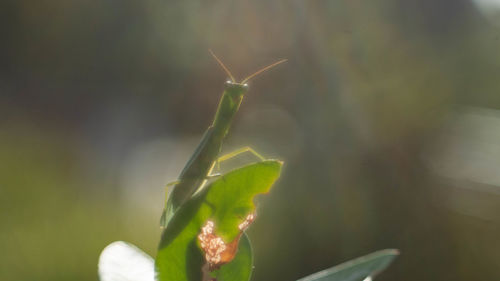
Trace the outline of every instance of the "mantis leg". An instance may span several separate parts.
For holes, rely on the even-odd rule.
[[[169,199],[168,198],[168,188],[172,186],[176,185],[180,183],[180,180],[175,180],[177,181],[173,181],[168,183],[164,186],[166,199],[165,200]],[[164,213],[162,216],[163,218]]]
[[[165,185],[166,194],[168,194],[168,193],[167,189],[172,186],[174,186],[180,183],[182,181],[178,180],[177,180],[170,182]],[[216,173],[208,175],[207,174],[206,179],[208,179],[215,178],[220,176],[220,174],[219,173]]]
[[[241,148],[229,153],[222,156],[217,159],[216,161],[218,169],[219,171],[220,169],[220,163],[224,161],[228,160],[235,157],[239,155],[247,152],[251,153],[262,161],[266,160],[265,159],[264,157],[255,151],[255,150],[248,146]]]
[[[220,163],[221,162],[228,160],[241,154],[247,152],[251,153],[262,161],[266,160],[263,156],[258,153],[253,149],[250,147],[246,146],[246,147],[241,148],[229,153],[222,156],[217,159],[216,161]]]
[[[218,158],[217,159],[214,164],[217,168],[217,170],[220,170],[220,163],[226,161],[239,155],[247,152],[252,154],[258,158],[262,161],[266,160],[265,158],[250,147],[246,146],[246,147],[241,148],[224,155]],[[211,173],[207,175],[205,179],[211,179],[216,178],[221,176],[221,174],[219,173]],[[180,180],[175,180],[177,181],[173,181],[166,184],[165,188],[176,185],[180,183]],[[210,172],[213,168],[213,165],[210,170]]]
[[[180,183],[180,180],[178,180],[170,182],[165,185],[166,188],[171,186],[176,185]]]

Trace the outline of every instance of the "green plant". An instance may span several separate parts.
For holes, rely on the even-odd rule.
[[[280,61],[255,73],[240,83],[236,83],[230,71],[213,55],[232,79],[226,86],[213,122],[181,174],[166,204],[165,210],[162,216],[161,225],[165,227],[159,244],[157,256],[154,260],[134,246],[124,242],[114,242],[104,249],[99,260],[99,274],[101,281],[154,281],[246,281],[250,279],[253,266],[251,242],[244,231],[253,221],[256,215],[253,200],[257,194],[268,193],[281,173],[282,161],[267,159],[247,148],[217,159],[223,141],[229,129],[231,121],[248,89],[245,83],[248,79],[265,70],[284,61]],[[397,254],[396,250],[384,250],[354,260],[298,280],[301,281],[359,281],[369,278],[387,267]],[[227,159],[245,151],[251,151],[261,160],[236,169],[222,175],[211,175],[211,171],[216,163]],[[204,185],[209,178],[215,178],[210,184]]]

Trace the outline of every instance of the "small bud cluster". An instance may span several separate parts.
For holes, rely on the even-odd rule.
[[[201,232],[198,236],[201,248],[205,254],[205,258],[207,262],[208,268],[211,271],[220,267],[220,266],[229,262],[233,259],[237,251],[239,239],[245,229],[255,220],[255,214],[249,214],[243,222],[238,227],[240,231],[239,235],[231,242],[227,244],[214,233],[215,223],[209,219],[201,229]]]
[[[240,231],[244,231],[254,220],[255,219],[255,215],[253,214],[249,214],[246,218],[244,222],[243,222],[238,226]]]
[[[218,264],[221,260],[221,254],[226,250],[226,246],[223,240],[219,237],[214,234],[214,223],[209,220],[202,228],[202,232],[198,236],[198,240],[200,241],[200,245],[203,250],[205,254],[206,261],[210,264]]]

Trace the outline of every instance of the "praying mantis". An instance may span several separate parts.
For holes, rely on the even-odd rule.
[[[162,235],[156,259],[152,258],[133,245],[122,241],[113,242],[102,251],[98,264],[99,277],[101,281],[114,281],[133,280],[137,281],[170,280],[217,280],[249,280],[253,266],[251,246],[247,236],[242,233],[254,219],[255,205],[251,201],[255,195],[268,192],[280,173],[282,162],[275,160],[266,160],[251,148],[245,147],[223,156],[219,157],[221,146],[244,96],[248,91],[247,80],[285,61],[281,60],[258,71],[238,83],[220,60],[212,53],[214,57],[231,79],[227,82],[213,121],[181,173],[178,180],[170,184],[176,186],[167,200],[161,223],[166,228]],[[398,254],[398,250],[382,250],[299,279],[303,281],[338,280],[372,280],[372,276],[385,269]],[[232,171],[211,183],[210,189],[203,187],[208,179],[215,176],[212,172],[215,165],[222,161],[229,159],[243,152],[250,152],[263,161],[251,164]],[[241,214],[248,214],[241,224],[239,219]],[[199,249],[206,255],[203,263]],[[221,226],[216,234],[215,221]],[[199,196],[194,195],[200,190]],[[200,249],[196,248],[196,241]]]
[[[225,90],[224,90],[214,117],[212,124],[208,127],[196,149],[181,172],[179,178],[174,182],[167,184],[167,187],[174,186],[172,191],[166,200],[166,205],[161,217],[160,224],[164,229],[176,211],[197,191],[202,188],[210,177],[217,176],[211,174],[215,164],[229,159],[242,153],[249,152],[253,154],[261,160],[266,160],[250,147],[244,147],[228,154],[218,157],[223,141],[227,135],[233,119],[240,106],[244,96],[248,91],[248,86],[247,82],[252,78],[286,61],[286,59],[280,60],[257,71],[244,79],[238,83],[228,69],[216,55],[210,50],[211,54],[230,78],[225,84]]]

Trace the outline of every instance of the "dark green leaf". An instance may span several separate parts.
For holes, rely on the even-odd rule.
[[[298,280],[296,281],[361,281],[370,276],[374,276],[386,268],[399,253],[398,250],[388,249],[375,252],[355,259],[316,273]]]

